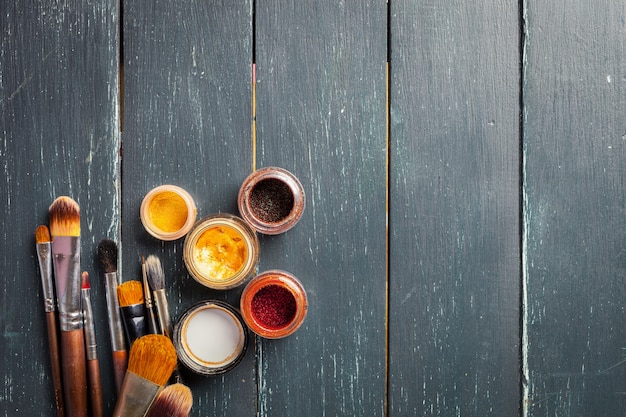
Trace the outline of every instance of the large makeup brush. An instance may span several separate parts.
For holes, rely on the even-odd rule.
[[[128,355],[125,343],[117,292],[117,288],[120,283],[117,272],[118,248],[116,242],[106,239],[101,241],[98,247],[98,257],[105,277],[106,298],[112,353],[113,370],[116,387],[116,391],[119,392],[126,371],[128,359]]]
[[[36,230],[36,247],[39,263],[47,327],[48,339],[48,346],[51,364],[52,378],[54,388],[55,402],[58,417],[64,417],[64,407],[59,344],[57,331],[56,310],[54,296],[52,269],[51,242],[50,232],[47,226],[41,225]]]
[[[191,390],[186,386],[180,383],[175,383],[166,387],[158,394],[150,408],[144,417],[186,417],[189,415],[193,402]]]
[[[143,287],[140,281],[134,280],[130,280],[120,284],[117,288],[118,301],[120,306],[121,315],[126,333],[128,344],[131,347],[135,340],[147,334],[146,315],[144,300]]]
[[[165,336],[157,334],[149,334],[137,339],[130,348],[128,367],[120,393],[112,417],[143,417],[156,397],[170,377],[177,363],[176,351],[170,339]]]
[[[89,395],[92,413],[92,417],[103,417],[103,403],[101,382],[99,361],[97,355],[97,347],[93,313],[91,302],[90,285],[89,275],[85,270],[82,274],[82,303],[84,322],[85,343],[87,366],[87,370],[89,385]]]
[[[65,411],[68,417],[87,416],[88,408],[87,381],[83,321],[81,305],[80,237],[80,214],[79,205],[69,197],[62,196],[53,201],[49,209],[50,225],[50,232],[53,238],[51,246],[53,255],[57,302],[59,311],[59,321],[61,332],[61,365],[63,378]]]
[[[165,291],[165,277],[160,259],[154,255],[149,255],[145,262],[148,282],[154,294],[155,303],[157,308],[157,314],[159,321],[159,326],[163,334],[171,338],[173,335],[173,328],[169,311],[169,307]]]

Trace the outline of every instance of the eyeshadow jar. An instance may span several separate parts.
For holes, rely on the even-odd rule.
[[[181,316],[174,329],[173,340],[179,359],[189,370],[201,375],[216,375],[224,373],[232,369],[240,363],[246,352],[248,337],[245,325],[239,312],[227,303],[216,300],[206,300],[198,303],[188,308]]]
[[[244,320],[250,330],[262,337],[270,339],[276,339],[288,336],[295,332],[302,324],[307,314],[308,304],[306,292],[298,279],[288,272],[280,270],[269,270],[253,278],[245,287],[240,298],[240,309]]]
[[[301,182],[290,172],[280,167],[265,167],[255,171],[246,178],[240,188],[238,196],[238,206],[241,216],[256,230],[260,233],[271,235],[283,233],[295,226],[302,216],[305,206],[305,194]]]
[[[259,244],[255,231],[244,221],[239,217],[229,214],[215,214],[198,221],[186,236],[183,251],[183,260],[190,275],[201,284],[212,289],[223,290],[233,288],[240,285],[251,277],[258,261],[259,255]]]
[[[193,226],[196,220],[197,212],[196,206],[194,200],[188,192],[180,187],[168,184],[159,186],[151,190],[145,195],[140,208],[140,216],[143,226],[149,234],[158,239],[166,241],[170,241],[178,239],[184,236]]]

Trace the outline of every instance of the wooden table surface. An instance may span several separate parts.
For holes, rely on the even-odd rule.
[[[292,171],[303,183],[307,200],[304,216],[295,228],[279,236],[260,236],[261,256],[257,271],[278,268],[293,272],[303,283],[311,303],[305,323],[293,336],[280,340],[253,339],[242,363],[223,376],[205,377],[182,371],[194,397],[192,416],[626,416],[626,9],[619,0],[549,1],[310,0],[306,1],[200,0],[163,1],[65,0],[38,2],[10,0],[0,3],[0,145],[2,210],[0,412],[2,416],[54,416],[43,306],[33,231],[47,220],[48,205],[59,195],[71,195],[81,206],[82,268],[90,272],[107,416],[115,405],[103,277],[94,251],[103,238],[113,239],[121,246],[120,272],[124,280],[139,278],[141,255],[161,256],[174,319],[197,300],[218,299],[237,305],[241,288],[222,292],[206,289],[189,277],[182,260],[182,240],[164,243],[147,235],[139,220],[139,206],[147,190],[170,182],[186,189],[195,197],[200,217],[219,212],[237,213],[236,196],[243,179],[256,168],[276,165]],[[256,101],[252,89],[252,63],[256,63]]]

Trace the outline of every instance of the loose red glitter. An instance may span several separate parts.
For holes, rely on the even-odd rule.
[[[288,324],[294,319],[296,312],[296,301],[292,293],[287,289],[279,285],[271,284],[260,289],[253,297],[251,304],[251,310],[254,317],[259,323],[268,328],[278,329]]]

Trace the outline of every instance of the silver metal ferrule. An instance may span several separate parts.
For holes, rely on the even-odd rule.
[[[50,242],[45,242],[36,244],[39,263],[42,286],[42,291],[44,302],[44,306],[45,312],[52,312],[56,310],[56,307],[54,299],[54,286],[52,274],[52,265],[51,246]]]
[[[104,273],[105,280],[107,309],[109,322],[109,328],[111,340],[112,351],[119,351],[126,350],[125,344],[124,333],[117,294],[118,279],[116,272]]]
[[[159,322],[159,326],[163,334],[171,339],[173,336],[173,328],[169,311],[169,307],[168,302],[166,296],[165,290],[157,290],[153,292],[157,309],[157,313]]]
[[[97,359],[97,346],[92,307],[90,297],[90,289],[82,289],[83,321],[84,319],[85,337],[85,351],[87,360],[93,360]]]
[[[51,245],[52,249],[59,316],[60,327],[62,331],[69,331],[83,329],[83,321],[81,303],[81,286],[80,255],[80,237],[76,236],[61,236],[54,237]]]
[[[141,417],[145,415],[157,395],[162,389],[164,388],[152,382],[139,376],[131,371],[127,371],[123,381],[113,414],[113,417]]]

